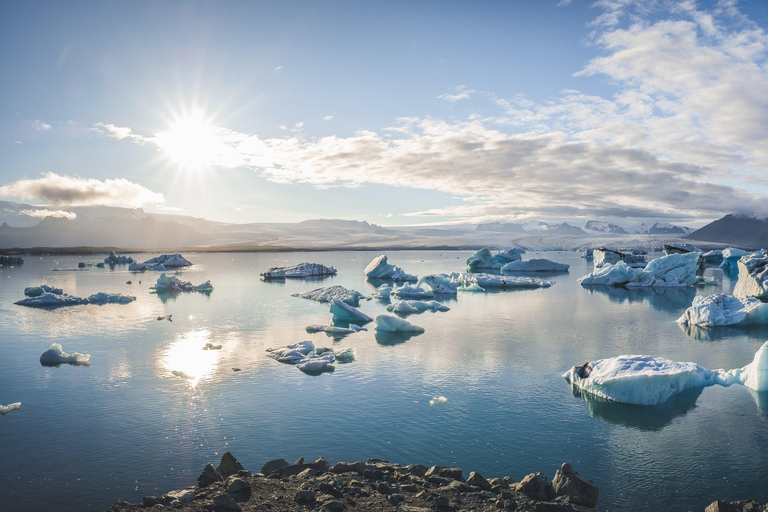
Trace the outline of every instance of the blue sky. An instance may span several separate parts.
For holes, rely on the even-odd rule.
[[[353,218],[387,225],[495,220],[611,218],[629,221],[652,218],[692,223],[734,212],[768,214],[761,174],[768,160],[764,144],[768,136],[768,100],[750,92],[766,86],[766,6],[759,2],[573,1],[489,2],[33,2],[2,5],[0,13],[0,67],[0,195],[7,199],[62,208],[68,203],[124,205],[233,222],[297,221],[309,218]],[[197,155],[200,145],[212,145],[195,163],[178,153]]]

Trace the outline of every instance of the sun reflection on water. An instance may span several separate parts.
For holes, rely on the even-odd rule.
[[[201,381],[210,379],[215,371],[221,356],[221,350],[205,350],[206,344],[211,343],[211,332],[207,329],[197,329],[181,335],[167,347],[161,356],[161,367],[163,372],[174,378],[186,378],[190,386],[194,388]]]

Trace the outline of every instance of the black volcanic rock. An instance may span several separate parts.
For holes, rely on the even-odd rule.
[[[733,214],[729,214],[691,233],[686,238],[693,240],[716,242],[726,244],[745,249],[756,249],[768,247],[768,219],[761,219]]]

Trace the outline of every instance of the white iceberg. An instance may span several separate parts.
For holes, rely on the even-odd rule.
[[[136,298],[131,296],[127,296],[119,294],[101,292],[91,295],[86,299],[88,304],[126,304],[136,300]]]
[[[175,293],[191,291],[196,291],[206,293],[213,291],[213,287],[209,281],[199,285],[193,285],[191,282],[183,281],[175,276],[169,277],[164,273],[159,276],[155,285],[151,289],[158,293]]]
[[[722,256],[723,260],[720,266],[723,268],[731,268],[735,266],[740,258],[749,254],[749,252],[741,249],[735,248],[727,248],[722,251]]]
[[[266,349],[268,355],[279,362],[295,364],[307,358],[309,354],[315,353],[315,345],[310,341],[303,341],[284,347]]]
[[[406,332],[421,333],[425,331],[424,328],[414,325],[407,321],[390,315],[380,315],[375,318],[377,332],[378,331],[391,332]]]
[[[87,299],[70,295],[64,294],[45,293],[39,296],[31,297],[14,302],[15,304],[29,307],[50,308],[87,304]]]
[[[365,277],[374,278],[391,279],[395,281],[418,281],[417,277],[406,273],[405,271],[395,265],[389,264],[386,255],[380,255],[372,260],[364,270]]]
[[[387,305],[387,311],[402,315],[417,314],[429,310],[437,312],[438,311],[449,311],[449,308],[437,301],[405,300]]]
[[[334,298],[350,305],[357,307],[360,299],[363,295],[355,290],[351,290],[339,285],[324,287],[305,292],[293,294],[292,296],[317,301],[323,303],[330,303]]]
[[[433,293],[438,294],[450,294],[454,295],[457,294],[458,284],[451,280],[450,276],[443,274],[432,274],[421,277],[417,283],[417,287],[419,287],[432,290]]]
[[[740,298],[753,297],[761,298],[768,297],[768,255],[761,252],[757,252],[743,256],[738,261],[738,279],[733,291],[733,295]]]
[[[316,353],[307,357],[295,365],[298,369],[306,373],[315,374],[326,372],[332,372],[336,369],[333,364],[336,360],[335,353],[331,348],[321,352],[322,349],[318,349]]]
[[[87,364],[90,358],[90,354],[84,354],[78,353],[68,354],[64,352],[61,345],[57,343],[53,343],[40,357],[40,363],[45,366],[57,366],[62,364],[83,365]]]
[[[459,285],[459,289],[468,288],[475,284],[483,288],[543,288],[550,287],[553,283],[549,281],[529,277],[517,276],[506,276],[483,273],[450,273],[450,279]]]
[[[41,284],[43,285],[32,287],[26,287],[24,290],[24,295],[28,297],[37,297],[42,295],[45,293],[51,293],[57,295],[63,295],[64,293],[62,289],[51,286],[47,284]]]
[[[698,267],[699,252],[673,254],[652,260],[645,268],[633,268],[623,261],[612,264],[605,264],[595,270],[591,273],[578,280],[583,285],[599,285],[637,287],[683,287],[695,285],[698,281],[696,274]]]
[[[391,292],[391,296],[399,298],[425,299],[434,297],[434,293],[430,290],[426,290],[418,286],[413,286],[406,284],[398,287],[394,287]]]
[[[521,254],[525,253],[522,249],[513,248],[493,254],[488,248],[484,248],[474,253],[466,261],[468,268],[473,271],[478,270],[498,269],[511,262],[521,259]]]
[[[339,351],[335,352],[336,362],[341,363],[349,363],[355,361],[356,357],[356,353],[355,349],[350,347]]]
[[[306,332],[311,333],[324,332],[332,334],[351,334],[359,332],[363,329],[355,324],[351,324],[348,328],[338,326],[328,325],[311,325],[306,327]]]
[[[446,397],[442,396],[435,396],[429,401],[430,406],[441,403],[445,403],[449,400]]]
[[[520,260],[511,262],[501,267],[501,272],[552,272],[567,271],[570,265],[558,263],[547,259],[530,259],[528,260]]]
[[[354,361],[355,357],[355,350],[350,348],[344,350],[336,354],[333,349],[327,348],[315,348],[314,344],[310,341],[304,341],[281,348],[267,349],[269,356],[283,363],[295,364],[297,368],[306,373],[315,374],[334,371],[333,363],[337,361],[341,363],[348,363]]]
[[[646,260],[644,256],[639,254],[634,254],[630,252],[625,252],[603,248],[593,249],[593,264],[596,269],[608,264],[615,264],[621,261],[625,262],[628,266],[635,267],[644,267],[646,263]]]
[[[181,255],[181,254],[178,253],[174,254],[164,254],[154,258],[152,258],[142,263],[134,262],[129,265],[129,271],[143,271],[147,270],[154,271],[164,271],[169,268],[177,268],[190,266],[193,264],[187,260]]]
[[[354,307],[337,299],[333,299],[331,302],[330,311],[333,316],[333,323],[340,323],[349,322],[358,323],[367,323],[372,321],[372,318]]]
[[[21,402],[15,402],[17,403],[13,403],[6,405],[0,405],[0,416],[4,416],[14,411],[19,410],[21,406]]]
[[[271,268],[267,271],[260,274],[264,279],[296,278],[315,277],[333,275],[337,273],[336,269],[332,267],[327,267],[321,264],[304,262],[296,265],[281,267],[275,267]]]
[[[382,299],[389,299],[393,290],[393,286],[387,283],[384,283],[376,289],[376,291],[369,298]]]
[[[691,307],[690,306],[676,322],[686,325],[694,325],[709,327],[733,325],[768,324],[768,305],[755,298],[739,298],[732,295],[715,294],[704,297],[696,296]]]
[[[113,250],[104,261],[104,263],[111,265],[125,264],[129,264],[134,263],[134,258],[123,255],[117,255]]]
[[[731,378],[742,384],[746,387],[756,391],[768,391],[768,342],[765,342],[756,353],[752,362],[741,369],[730,370],[728,374]]]
[[[463,285],[458,288],[459,291],[473,293],[483,293],[487,291],[476,283],[472,283],[467,285]]]
[[[705,263],[711,265],[718,265],[722,264],[723,260],[723,250],[711,250],[701,255],[701,260]]]

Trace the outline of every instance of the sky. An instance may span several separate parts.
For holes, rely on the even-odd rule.
[[[312,218],[342,218],[391,225],[569,220],[577,224],[593,218],[627,224],[656,220],[697,226],[732,212],[768,217],[768,6],[767,2],[627,0],[478,1],[373,2],[309,1],[295,2],[4,2],[0,13],[0,199],[46,206],[52,215],[67,216],[66,206],[97,205],[141,207],[150,212],[181,214],[228,222],[294,222]]]

